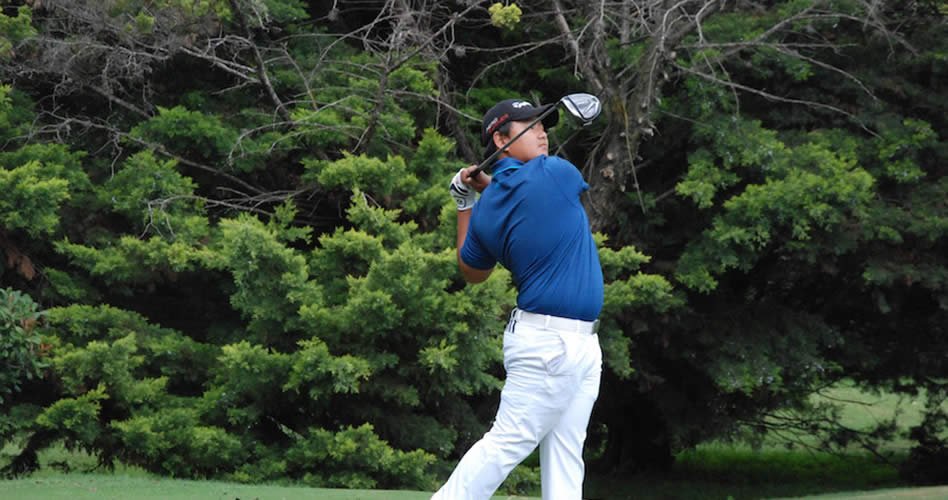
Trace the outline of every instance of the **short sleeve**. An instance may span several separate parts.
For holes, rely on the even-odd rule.
[[[468,266],[475,269],[486,270],[493,268],[496,264],[496,259],[490,255],[475,233],[473,221],[469,226],[464,245],[462,247],[460,253],[461,260]]]
[[[547,158],[548,168],[554,172],[558,180],[564,187],[564,191],[568,193],[572,193],[577,196],[588,190],[591,187],[585,182],[579,169],[567,160],[556,156]]]

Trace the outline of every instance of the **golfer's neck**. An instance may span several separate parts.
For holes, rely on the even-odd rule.
[[[512,158],[517,160],[522,163],[526,163],[532,160],[537,157],[542,156],[542,154],[537,155],[529,158],[522,158],[513,156],[508,154],[505,152],[499,155],[496,161],[498,162],[504,159],[508,158]]]

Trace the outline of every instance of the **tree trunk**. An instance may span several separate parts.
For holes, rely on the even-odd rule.
[[[604,371],[602,388],[597,404],[594,417],[594,429],[596,423],[604,424],[605,428],[605,448],[602,456],[590,463],[591,469],[609,474],[647,470],[666,471],[670,469],[674,461],[666,418],[662,417],[655,404],[642,394],[629,394],[628,383],[619,379],[608,371]],[[600,414],[603,419],[595,421]]]
[[[626,180],[629,175],[631,159],[627,147],[621,136],[621,132],[613,131],[613,126],[607,130],[608,136],[603,138],[602,149],[595,158],[588,158],[584,174],[590,188],[585,197],[584,204],[593,232],[607,232],[615,226],[616,221],[614,214],[616,207],[624,204],[616,204],[616,198],[624,195],[626,188]]]

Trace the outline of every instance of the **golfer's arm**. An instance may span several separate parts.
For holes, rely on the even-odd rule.
[[[487,279],[492,272],[493,268],[485,270],[476,269],[469,266],[461,260],[460,251],[466,239],[472,210],[457,211],[457,260],[463,276],[467,282],[474,283],[480,283]]]

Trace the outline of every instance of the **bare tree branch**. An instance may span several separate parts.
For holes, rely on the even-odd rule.
[[[256,44],[250,44],[251,51],[257,64],[257,71],[258,79],[264,87],[269,97],[276,107],[277,112],[285,122],[293,123],[293,119],[274,89],[269,77],[265,63]],[[230,4],[238,21],[239,24],[244,31],[248,39],[252,39],[252,34],[248,25],[245,13],[238,4],[236,0],[230,0]]]
[[[595,93],[601,93],[605,88],[603,83],[590,66],[586,56],[580,48],[579,43],[572,34],[572,32],[565,18],[561,0],[553,0],[554,13],[556,24],[562,35],[566,38],[568,47],[574,58],[574,65],[579,71],[592,85]]]
[[[173,159],[180,163],[224,178],[254,193],[260,194],[264,191],[232,175],[223,172],[219,169],[193,161],[170,152],[163,145],[149,142],[107,124],[99,123],[83,119],[58,115],[53,112],[46,113],[56,119],[56,124],[47,128],[54,132],[60,141],[64,141],[65,137],[61,133],[71,134],[72,125],[79,125],[86,128],[104,131],[115,137],[134,143]]]
[[[147,112],[131,103],[112,94],[102,87],[91,84],[87,86],[101,95],[111,102],[115,103],[145,119],[152,117],[151,113]]]
[[[768,92],[730,81],[723,80],[715,76],[695,70],[695,69],[682,66],[676,63],[675,67],[681,71],[707,80],[726,87],[740,90],[758,95],[772,101],[803,105],[809,107],[829,110],[847,117],[851,119],[855,123],[859,124],[862,129],[871,135],[878,137],[878,134],[866,127],[857,116],[840,108],[820,102],[789,98],[775,95]]]

